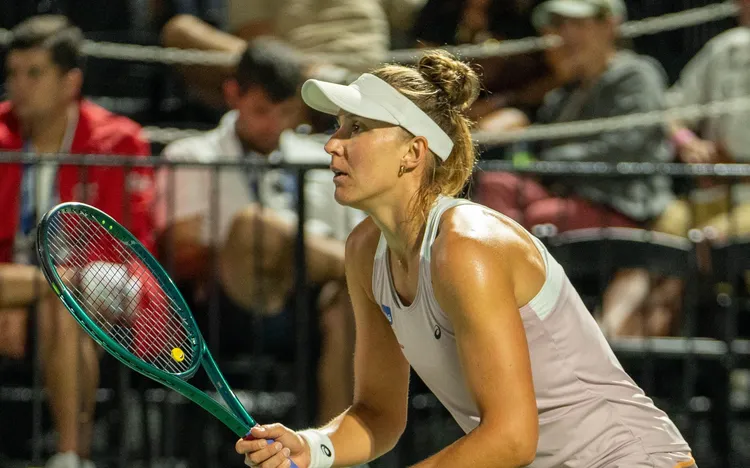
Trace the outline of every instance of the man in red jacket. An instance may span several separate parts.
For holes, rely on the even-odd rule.
[[[0,354],[20,358],[29,355],[28,307],[34,303],[38,305],[40,354],[45,386],[48,393],[54,424],[59,436],[58,453],[47,462],[48,467],[92,467],[89,457],[95,395],[98,384],[98,358],[96,348],[50,291],[36,266],[33,248],[34,228],[43,213],[58,202],[79,201],[96,206],[118,219],[148,247],[152,247],[150,210],[153,197],[153,171],[146,167],[125,169],[121,167],[57,165],[51,162],[33,165],[0,163]],[[82,33],[61,16],[38,16],[23,22],[14,29],[6,58],[8,102],[0,103],[0,152],[20,151],[38,153],[43,161],[47,155],[58,153],[143,156],[150,155],[149,145],[142,136],[140,126],[128,119],[114,115],[80,97],[83,78],[80,49]]]

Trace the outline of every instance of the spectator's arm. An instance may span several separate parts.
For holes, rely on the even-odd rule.
[[[246,41],[239,37],[224,32],[215,28],[211,25],[192,15],[177,15],[166,24],[162,31],[162,41],[165,46],[186,49],[195,49],[227,52],[239,54],[246,48]]]
[[[656,125],[647,127],[633,127],[592,135],[545,149],[540,154],[541,160],[562,161],[646,161],[653,159],[653,150],[663,143],[665,137],[664,130]],[[624,74],[619,81],[611,85],[614,89],[608,90],[612,98],[605,102],[599,104],[600,108],[609,110],[599,117],[603,118],[660,110],[664,105],[664,88],[662,80],[658,78],[656,73],[634,72]]]
[[[162,42],[165,47],[184,49],[195,49],[230,53],[239,56],[246,47],[246,42],[241,38],[221,31],[193,16],[187,15],[178,15],[168,21],[162,29]],[[231,77],[232,66],[196,65],[177,67],[190,87],[193,94],[208,104],[220,107],[225,105],[222,86],[225,80]]]
[[[179,283],[185,281],[196,281],[201,282],[209,277],[212,256],[211,247],[202,242],[201,235],[204,220],[202,216],[197,216],[189,218],[178,220],[159,234],[157,244],[158,257],[168,270],[173,279]]]
[[[33,266],[9,263],[0,263],[0,314],[3,309],[23,307],[27,307],[39,298],[51,293],[52,291],[40,270]]]
[[[228,20],[228,32],[245,40],[249,40],[259,36],[273,35],[275,30],[275,22],[279,12],[280,8],[284,7],[286,2],[276,2],[265,0],[245,0],[241,1],[231,0],[226,3]]]
[[[257,252],[262,252],[261,268],[266,273],[276,275],[283,271],[291,275],[294,244],[297,234],[297,221],[288,217],[282,216],[269,210],[259,210],[256,205],[250,205],[235,217],[223,249],[223,256],[232,263],[239,262],[247,266],[254,263]],[[311,232],[306,232],[306,256],[308,276],[312,282],[322,284],[330,280],[344,279],[344,242]],[[247,257],[246,261],[242,261],[242,257]]]
[[[265,301],[265,307],[271,310],[284,304],[294,280],[294,245],[297,233],[297,223],[288,217],[281,216],[270,210],[259,210],[256,205],[250,205],[235,216],[225,242],[220,251],[221,279],[223,287],[231,299],[243,307],[252,308],[260,300]],[[309,233],[305,236],[306,244],[307,277],[312,283],[323,284],[332,279],[344,279],[344,242]]]

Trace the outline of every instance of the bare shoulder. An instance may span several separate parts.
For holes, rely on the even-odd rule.
[[[453,253],[458,253],[462,249],[466,249],[497,253],[506,259],[529,252],[539,256],[538,250],[534,244],[530,235],[524,228],[508,218],[486,207],[479,205],[460,205],[446,211],[440,220],[438,234],[432,247],[433,260],[450,261]]]
[[[352,230],[347,239],[346,244],[346,253],[348,257],[355,261],[361,261],[373,257],[377,248],[380,239],[381,231],[371,218],[368,217],[363,220]]]
[[[460,205],[447,211],[442,215],[437,236],[431,250],[431,270],[434,278],[445,283],[453,283],[462,278],[483,271],[495,277],[503,276],[516,286],[516,297],[520,303],[524,303],[536,294],[546,275],[544,260],[528,231],[510,219],[486,207],[479,205]]]

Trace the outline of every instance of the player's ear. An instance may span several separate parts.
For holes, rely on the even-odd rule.
[[[423,164],[428,156],[429,151],[426,138],[420,136],[414,137],[412,136],[407,142],[407,150],[402,160],[402,165],[404,166],[405,172],[411,171]]]

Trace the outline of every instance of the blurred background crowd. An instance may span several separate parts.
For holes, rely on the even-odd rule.
[[[482,73],[483,96],[467,111],[481,136],[519,135],[539,127],[750,99],[750,1],[538,0],[4,0],[0,3],[0,52],[3,101],[0,105],[0,380],[0,467],[39,465],[62,468],[78,466],[238,466],[231,454],[233,436],[201,412],[101,355],[51,293],[34,263],[33,236],[37,219],[55,203],[74,200],[98,206],[123,223],[163,262],[191,305],[209,345],[254,416],[305,426],[325,422],[348,406],[352,397],[353,322],[343,274],[343,242],[364,214],[336,205],[324,144],[336,121],[303,106],[298,91],[307,77],[347,83],[374,66],[431,47],[475,45],[466,58]],[[750,466],[750,364],[750,310],[745,274],[750,267],[750,187],[745,180],[692,173],[645,172],[609,177],[590,175],[595,163],[685,163],[694,168],[747,162],[750,157],[750,105],[702,115],[667,112],[657,125],[616,125],[570,135],[480,144],[482,165],[465,195],[515,219],[547,241],[586,297],[601,327],[636,380],[678,421],[701,467]],[[455,425],[415,376],[409,435],[381,466],[403,466],[442,447],[458,435]],[[628,22],[678,13],[703,7],[706,20],[689,27],[626,35]],[[56,159],[65,154],[109,156],[115,163],[93,166]],[[492,52],[525,38],[542,38],[548,46],[503,53]],[[544,163],[579,163],[585,174],[534,171]],[[108,45],[171,47],[138,50],[144,55],[112,57]],[[213,52],[197,60],[180,59],[179,48]],[[137,165],[151,155],[165,165]],[[294,164],[318,164],[316,169],[298,172]]]

